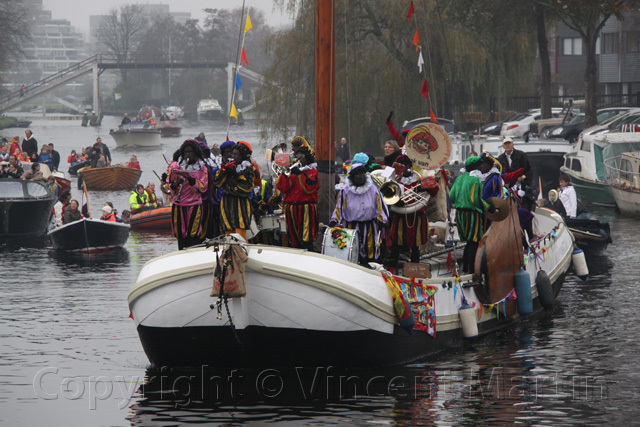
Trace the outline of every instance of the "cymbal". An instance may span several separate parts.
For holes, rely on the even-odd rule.
[[[502,221],[508,217],[509,213],[509,203],[508,201],[498,197],[492,197],[487,200],[487,203],[497,209],[495,213],[485,212],[486,217],[490,220],[494,222]]]

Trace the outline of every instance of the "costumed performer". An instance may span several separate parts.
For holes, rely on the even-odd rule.
[[[476,254],[480,240],[481,240],[486,229],[486,218],[484,214],[485,210],[496,211],[482,199],[483,188],[482,184],[477,176],[472,176],[470,173],[478,169],[481,159],[479,156],[471,156],[465,162],[465,172],[455,180],[449,195],[451,201],[454,205],[456,209],[456,222],[459,234],[461,240],[467,242],[463,255],[463,272],[472,272],[474,267]]]
[[[349,229],[357,229],[360,239],[360,245],[359,262],[365,266],[370,261],[379,261],[381,254],[381,233],[388,219],[388,211],[382,195],[372,181],[363,163],[353,163],[343,186],[338,193],[336,207],[331,219],[330,227],[339,226]]]
[[[401,248],[409,248],[411,253],[411,263],[418,263],[420,259],[420,246],[428,243],[428,229],[429,225],[425,202],[421,207],[414,212],[405,214],[396,212],[391,209],[387,240],[387,245],[391,248],[385,264],[392,268],[397,266]],[[438,184],[432,176],[429,180],[429,188],[422,188],[421,176],[412,169],[413,165],[410,159],[406,155],[397,157],[396,162],[405,166],[399,183],[404,187],[404,191],[410,190],[418,193],[427,191],[434,196],[438,193]],[[401,199],[395,206],[402,207],[407,203],[421,203],[414,197]]]
[[[250,198],[254,184],[255,172],[250,160],[251,152],[247,145],[241,144],[235,144],[232,153],[233,161],[221,165],[215,176],[215,185],[223,190],[220,203],[221,227],[225,234],[238,233],[246,240],[246,230],[251,227],[252,212]]]
[[[186,139],[179,150],[179,157],[177,162],[172,163],[168,178],[173,193],[172,222],[174,235],[178,240],[179,249],[196,245],[203,242],[206,237],[209,212],[208,205],[203,203],[202,196],[208,188],[208,172],[203,159],[202,151],[194,139]]]
[[[305,248],[311,251],[317,236],[318,221],[317,210],[319,183],[317,165],[309,147],[299,147],[295,152],[297,163],[292,166],[290,177],[282,174],[278,177],[276,187],[284,196],[284,211],[287,223],[287,228],[292,247],[299,248]]]

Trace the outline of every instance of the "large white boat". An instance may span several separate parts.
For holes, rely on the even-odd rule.
[[[471,283],[471,276],[463,276],[460,281],[451,276],[415,281],[405,277],[396,277],[416,298],[410,302],[417,323],[412,332],[401,327],[396,316],[392,295],[382,273],[337,258],[296,249],[260,245],[242,244],[248,254],[246,269],[246,298],[229,298],[220,315],[212,307],[218,298],[210,296],[219,249],[200,247],[176,252],[151,260],[142,268],[137,281],[129,291],[128,303],[145,352],[154,366],[196,366],[227,367],[250,366],[383,366],[407,363],[461,344],[464,338],[460,311],[465,303],[471,306],[480,336],[508,326],[523,317],[518,314],[517,300],[513,299],[514,276],[522,263],[529,278],[534,310],[541,310],[538,271],[545,270],[551,280],[546,292],[557,296],[570,263],[574,242],[560,216],[545,208],[536,211],[535,232],[545,237],[534,244],[534,253],[523,255],[517,216],[514,207],[506,221],[494,223],[479,251],[477,262],[483,273],[483,283]],[[525,291],[519,291],[519,298],[525,299]]]
[[[120,126],[118,130],[111,129],[109,133],[115,141],[117,146],[130,146],[153,147],[161,146],[161,131],[155,128],[155,125],[137,123],[133,123],[128,126]]]
[[[197,111],[198,119],[220,119],[223,115],[223,110],[217,99],[203,99],[199,101],[197,107]]]

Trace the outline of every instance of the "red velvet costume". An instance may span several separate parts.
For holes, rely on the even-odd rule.
[[[317,213],[318,193],[319,187],[318,172],[312,165],[301,167],[302,173],[298,175],[292,174],[290,176],[280,175],[277,180],[276,187],[284,196],[284,208],[287,224],[287,228],[292,247],[303,247],[307,244],[311,244],[316,240],[318,224]]]

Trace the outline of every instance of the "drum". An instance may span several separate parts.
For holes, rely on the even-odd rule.
[[[257,235],[260,231],[260,230],[256,221],[255,218],[252,217],[250,228],[246,230],[246,232],[247,240],[251,239]]]
[[[278,214],[279,216],[279,222],[280,232],[283,233],[287,233],[287,223],[286,218],[284,214]]]
[[[335,257],[347,261],[358,263],[359,249],[360,246],[359,241],[358,231],[344,228],[335,227],[333,228],[327,227],[324,233],[322,245],[322,254]]]
[[[281,228],[280,221],[281,221],[280,216],[282,215],[276,214],[272,214],[268,215],[264,215],[259,218],[260,224],[259,226],[261,231],[265,231],[278,230]]]

